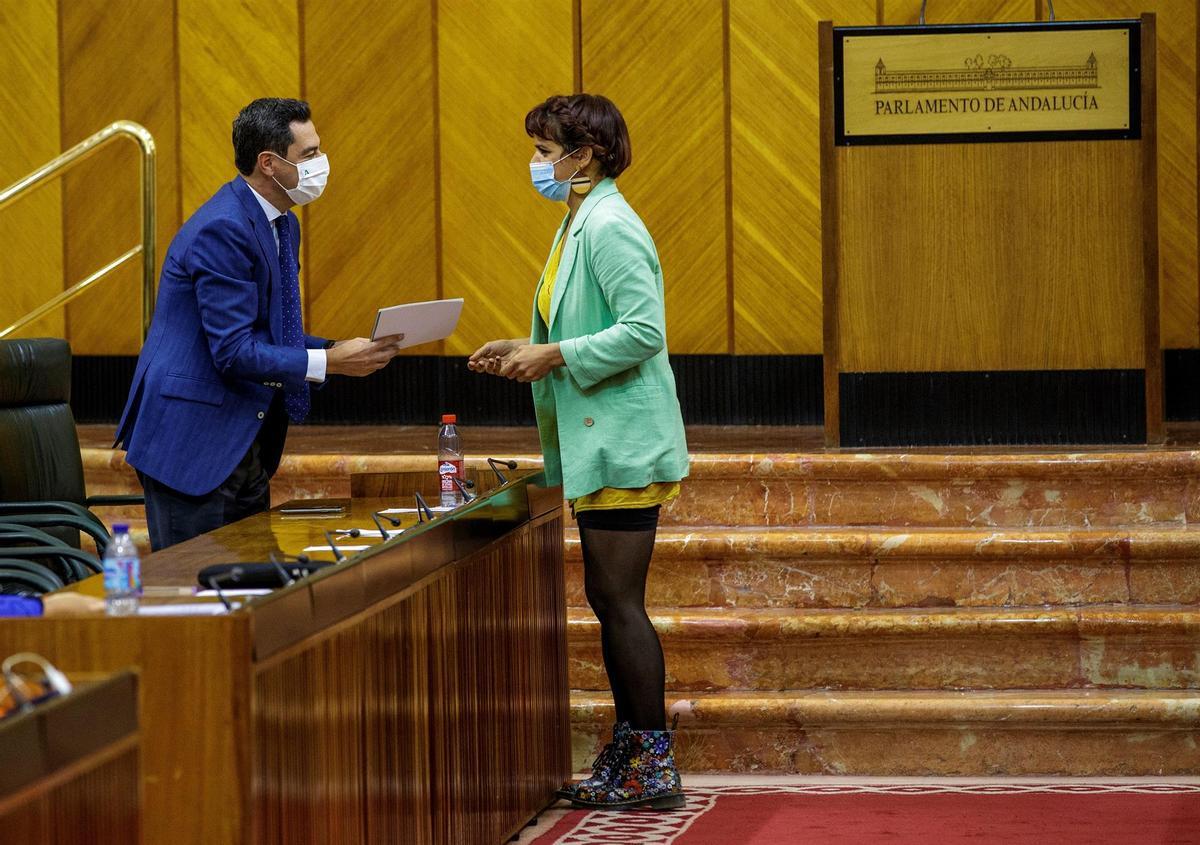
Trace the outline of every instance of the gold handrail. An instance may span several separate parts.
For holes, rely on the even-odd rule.
[[[21,195],[92,155],[112,140],[125,137],[137,143],[141,152],[141,171],[140,175],[142,234],[140,245],[136,245],[114,260],[0,331],[2,338],[80,295],[90,286],[139,254],[143,265],[142,292],[142,340],[146,338],[154,308],[155,292],[155,230],[156,224],[155,169],[156,147],[151,133],[143,126],[133,121],[121,120],[113,123],[61,154],[15,183],[0,191],[0,210],[12,203]]]

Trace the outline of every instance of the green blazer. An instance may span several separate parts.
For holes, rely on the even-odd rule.
[[[611,179],[605,179],[592,190],[578,211],[566,241],[554,285],[548,328],[541,318],[534,300],[531,343],[559,342],[565,364],[531,385],[548,481],[563,484],[566,499],[576,499],[605,487],[641,488],[655,482],[674,482],[687,477],[689,462],[683,422],[667,353],[663,280],[657,252],[648,231]],[[566,226],[565,218],[556,235],[555,244]]]

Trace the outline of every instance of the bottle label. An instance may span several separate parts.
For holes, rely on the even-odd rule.
[[[140,561],[137,557],[123,557],[103,560],[103,573],[104,587],[106,594],[141,594]]]
[[[442,493],[456,493],[458,490],[453,481],[454,476],[465,480],[463,464],[462,460],[455,461],[445,460],[440,460],[439,465],[440,489]]]

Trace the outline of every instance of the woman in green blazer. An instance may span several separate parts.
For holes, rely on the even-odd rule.
[[[666,730],[663,706],[665,673],[661,644],[645,610],[645,587],[661,506],[676,496],[689,469],[683,423],[667,352],[662,272],[653,240],[614,182],[631,161],[629,137],[621,112],[605,97],[580,94],[552,97],[529,112],[525,125],[536,149],[530,165],[533,184],[547,199],[567,202],[568,213],[559,228],[535,293],[530,337],[486,343],[469,359],[471,369],[531,383],[548,481],[562,484],[579,526],[588,601],[600,621],[603,656],[617,711],[612,740],[598,757],[590,778],[564,789],[563,794],[581,806],[673,808],[685,803],[673,756],[673,733]]]

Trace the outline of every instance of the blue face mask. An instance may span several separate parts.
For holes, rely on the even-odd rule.
[[[571,179],[579,172],[578,168],[566,181],[558,181],[554,175],[554,167],[576,151],[571,151],[555,162],[542,161],[530,163],[531,179],[533,186],[542,196],[553,201],[564,201],[568,198],[571,188]]]

